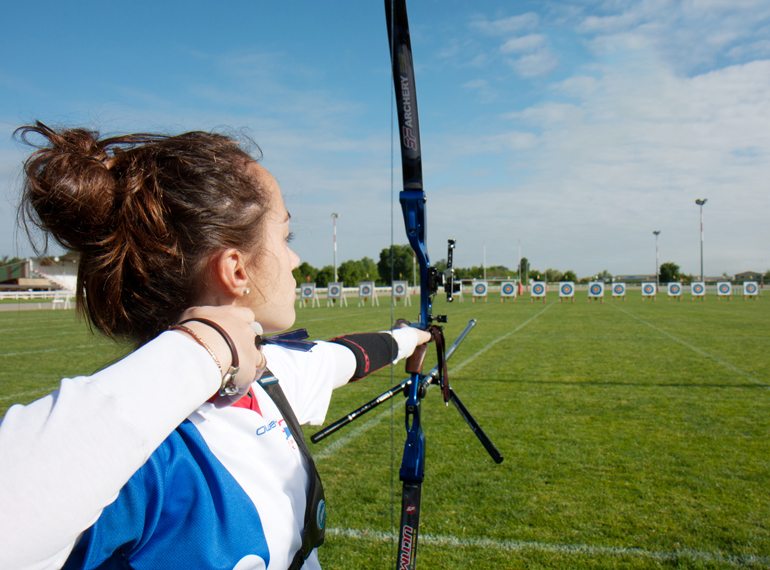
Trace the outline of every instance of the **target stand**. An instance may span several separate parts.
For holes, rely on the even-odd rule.
[[[613,283],[611,289],[612,297],[614,301],[619,299],[625,302],[626,298],[626,284],[618,282],[619,283]]]
[[[564,281],[559,283],[559,302],[569,302],[574,303],[574,299],[575,287],[574,282],[570,281]]]
[[[657,287],[655,283],[650,282],[642,283],[641,291],[642,295],[642,301],[650,300],[654,302],[656,297]]]
[[[404,306],[412,306],[411,298],[407,281],[394,281],[392,285],[392,297],[395,305],[398,305],[399,300],[403,301]]]
[[[515,302],[517,297],[517,290],[516,283],[512,281],[506,281],[501,283],[500,292],[500,302],[503,303],[509,300]]]
[[[751,281],[753,282],[744,282],[743,287],[743,297],[744,301],[748,300],[752,301],[757,299],[759,294],[759,287],[758,283]]]
[[[690,286],[691,298],[691,302],[697,301],[704,302],[706,295],[706,287],[704,282],[693,282]]]
[[[537,281],[533,281],[530,287],[530,301],[532,304],[536,300],[541,300],[545,305],[546,301],[547,285],[545,282]]]
[[[340,306],[347,306],[347,302],[344,290],[343,283],[339,282],[333,282],[328,285],[327,294],[327,307],[339,305]]]
[[[472,289],[473,293],[472,298],[472,302],[475,303],[477,299],[483,299],[484,303],[488,302],[488,284],[486,280],[474,280],[472,284]]]
[[[306,308],[308,304],[312,307],[320,307],[320,301],[317,292],[315,283],[305,283],[300,288],[300,293],[299,308]]]
[[[669,301],[674,299],[678,302],[682,301],[681,300],[682,288],[681,283],[677,282],[671,282],[667,284],[667,295]]]
[[[604,283],[600,281],[597,281],[588,283],[588,302],[594,301],[595,302],[597,301],[603,304],[604,298]]]
[[[359,282],[359,298],[358,307],[366,306],[367,302],[371,302],[371,306],[379,306],[379,302],[373,281]]]
[[[717,282],[717,299],[720,301],[725,299],[729,302],[732,296],[732,284],[729,282]]]

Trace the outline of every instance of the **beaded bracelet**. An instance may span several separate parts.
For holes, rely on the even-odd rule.
[[[218,392],[219,396],[232,396],[238,394],[240,390],[235,381],[235,377],[239,371],[239,358],[235,344],[229,334],[217,323],[211,320],[203,318],[188,318],[174,326],[179,327],[189,322],[197,321],[209,326],[219,333],[225,341],[231,352],[231,366],[224,374],[220,388]],[[208,347],[199,339],[194,335],[190,335],[195,339],[211,353],[219,366],[219,362]],[[220,364],[220,371],[222,369]]]
[[[216,355],[213,351],[203,339],[199,336],[190,328],[181,324],[177,324],[169,327],[168,330],[179,330],[184,332],[187,334],[208,352],[216,364],[221,373],[222,367],[220,362]]]

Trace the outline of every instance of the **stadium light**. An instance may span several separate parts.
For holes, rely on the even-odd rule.
[[[703,257],[704,228],[703,230],[703,206],[707,201],[707,199],[696,199],[695,202],[699,207],[700,211],[700,279],[702,283],[704,280]]]
[[[331,215],[333,227],[333,260],[334,282],[336,283],[338,282],[337,263],[337,236],[336,221],[340,216],[336,213],[332,213]]]
[[[656,262],[655,269],[656,287],[656,291],[659,287],[659,256],[658,241],[658,237],[662,231],[658,230],[654,230],[653,233],[655,236],[655,240]]]

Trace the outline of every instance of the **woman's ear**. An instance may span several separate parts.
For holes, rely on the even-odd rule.
[[[249,282],[248,273],[246,269],[246,260],[243,254],[238,250],[233,248],[229,248],[215,255],[212,259],[211,267],[212,269],[214,285],[220,292],[220,294],[231,299],[242,297],[249,287]]]

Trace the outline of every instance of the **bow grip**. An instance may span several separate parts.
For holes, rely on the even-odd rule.
[[[411,356],[406,359],[406,364],[405,369],[408,374],[421,374],[425,357],[427,352],[428,343],[417,346]]]

